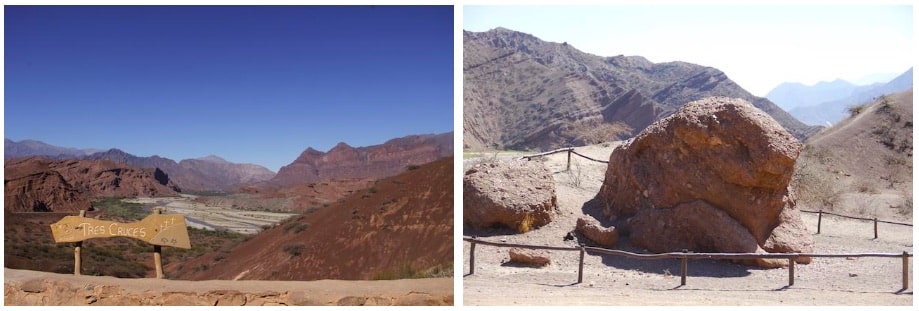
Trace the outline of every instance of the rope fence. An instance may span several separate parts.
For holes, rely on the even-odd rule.
[[[566,170],[570,170],[571,160],[571,155],[574,154],[581,157],[595,162],[604,163],[608,164],[608,161],[601,160],[592,158],[588,156],[579,153],[574,150],[574,147],[569,147],[567,148],[563,148],[526,156],[522,156],[521,159],[532,160],[533,158],[537,158],[563,152],[567,152],[567,159]]]
[[[827,212],[822,210],[814,211],[804,210],[800,210],[801,212],[808,213],[818,214],[817,235],[821,233],[822,220],[822,216],[825,214],[839,217],[859,220],[868,221],[873,221],[874,226],[873,227],[874,239],[878,239],[878,223],[884,223],[896,225],[908,226],[912,227],[912,224],[882,220],[876,218],[868,218],[845,215]]]
[[[545,246],[496,242],[480,240],[475,237],[463,237],[464,241],[471,243],[469,261],[470,270],[469,275],[473,275],[475,271],[475,249],[477,244],[499,247],[562,251],[576,251],[580,252],[578,275],[577,283],[583,283],[584,257],[585,253],[603,254],[643,260],[681,259],[681,286],[686,286],[689,259],[757,259],[763,258],[788,260],[788,286],[794,286],[795,259],[799,257],[826,258],[844,258],[865,257],[902,258],[902,291],[909,288],[909,258],[914,256],[906,251],[899,253],[854,253],[832,254],[810,253],[705,253],[679,252],[648,254],[642,254],[610,249],[584,246],[572,247]]]

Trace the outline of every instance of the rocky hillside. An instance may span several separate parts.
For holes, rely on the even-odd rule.
[[[501,28],[483,32],[463,32],[464,111],[464,148],[480,149],[485,148],[542,149],[583,143],[581,129],[623,123],[632,129],[631,135],[637,133],[653,122],[671,114],[688,102],[711,96],[725,96],[745,99],[771,116],[796,137],[802,140],[816,132],[819,128],[804,125],[766,99],[753,96],[728,78],[724,73],[716,69],[683,62],[653,63],[639,56],[623,56],[603,57],[585,53],[566,43],[545,42],[531,35]]]
[[[5,160],[4,179],[5,193],[4,210],[16,212],[53,212],[76,211],[89,209],[91,199],[105,197],[126,197],[175,195],[178,188],[161,169],[143,169],[107,161],[81,160],[55,160],[39,157],[31,157]]]
[[[853,111],[850,117],[814,136],[807,143],[807,147],[797,163],[794,185],[798,193],[798,198],[811,209],[834,209],[849,213],[870,216],[911,218],[912,210],[913,116],[913,98],[912,89],[904,92],[884,96]]]
[[[221,158],[214,156],[197,159],[190,159],[179,162],[159,156],[141,157],[130,154],[118,149],[110,149],[110,150],[89,155],[83,158],[98,160],[107,160],[128,165],[145,168],[158,168],[166,172],[175,183],[180,186],[183,191],[233,191],[236,186],[245,183],[264,181],[274,177],[274,173],[264,167],[252,164],[239,164],[227,162]]]
[[[393,175],[405,171],[407,167],[427,163],[443,157],[452,156],[453,152],[453,132],[433,135],[415,135],[392,139],[382,144],[364,147],[353,147],[343,142],[338,144],[327,152],[323,152],[310,148],[306,149],[294,162],[281,168],[276,176],[269,181],[268,185],[279,186],[286,186],[332,180],[376,179]]]
[[[399,175],[379,180],[369,188],[361,190],[325,208],[297,217],[265,231],[227,252],[208,255],[190,261],[166,265],[167,274],[195,280],[222,279],[263,280],[378,279],[408,278],[421,276],[452,275],[453,249],[453,158],[449,157],[411,169]]]

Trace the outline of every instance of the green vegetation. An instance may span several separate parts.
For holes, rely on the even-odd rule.
[[[136,221],[142,219],[150,214],[150,212],[144,210],[145,204],[123,202],[121,198],[106,198],[92,202],[93,208],[109,216],[114,220],[119,221]]]
[[[404,261],[403,263],[392,269],[384,271],[374,274],[371,278],[371,280],[388,280],[407,279],[430,278],[434,278],[453,277],[453,266],[452,262],[447,264],[439,265],[425,269],[419,269],[410,263]]]

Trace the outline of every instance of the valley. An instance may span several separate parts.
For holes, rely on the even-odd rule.
[[[148,197],[125,199],[121,201],[128,203],[134,203],[146,205],[145,210],[153,208],[162,208],[163,214],[185,214],[187,225],[192,228],[208,230],[221,230],[244,234],[256,234],[265,229],[273,226],[297,214],[250,210],[246,210],[230,206],[217,206],[196,202],[199,196],[182,194],[176,197]]]

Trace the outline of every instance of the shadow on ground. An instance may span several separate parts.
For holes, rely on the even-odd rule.
[[[665,275],[669,274],[679,276],[681,272],[681,259],[640,259],[604,254],[592,254],[588,251],[590,255],[602,257],[602,262],[606,265],[620,269],[640,271],[646,273],[651,273]],[[750,270],[760,268],[736,264],[725,261],[707,260],[689,260],[687,264],[687,276],[726,277],[743,277],[751,274]],[[620,239],[616,249],[641,254],[649,252],[633,246],[629,243],[627,229],[624,222],[611,220],[603,214],[603,208],[602,203],[596,197],[582,204],[582,211],[585,215],[595,218],[605,227],[614,226],[621,229],[626,229],[620,231]],[[580,244],[597,247],[591,241],[579,234],[575,234]]]

